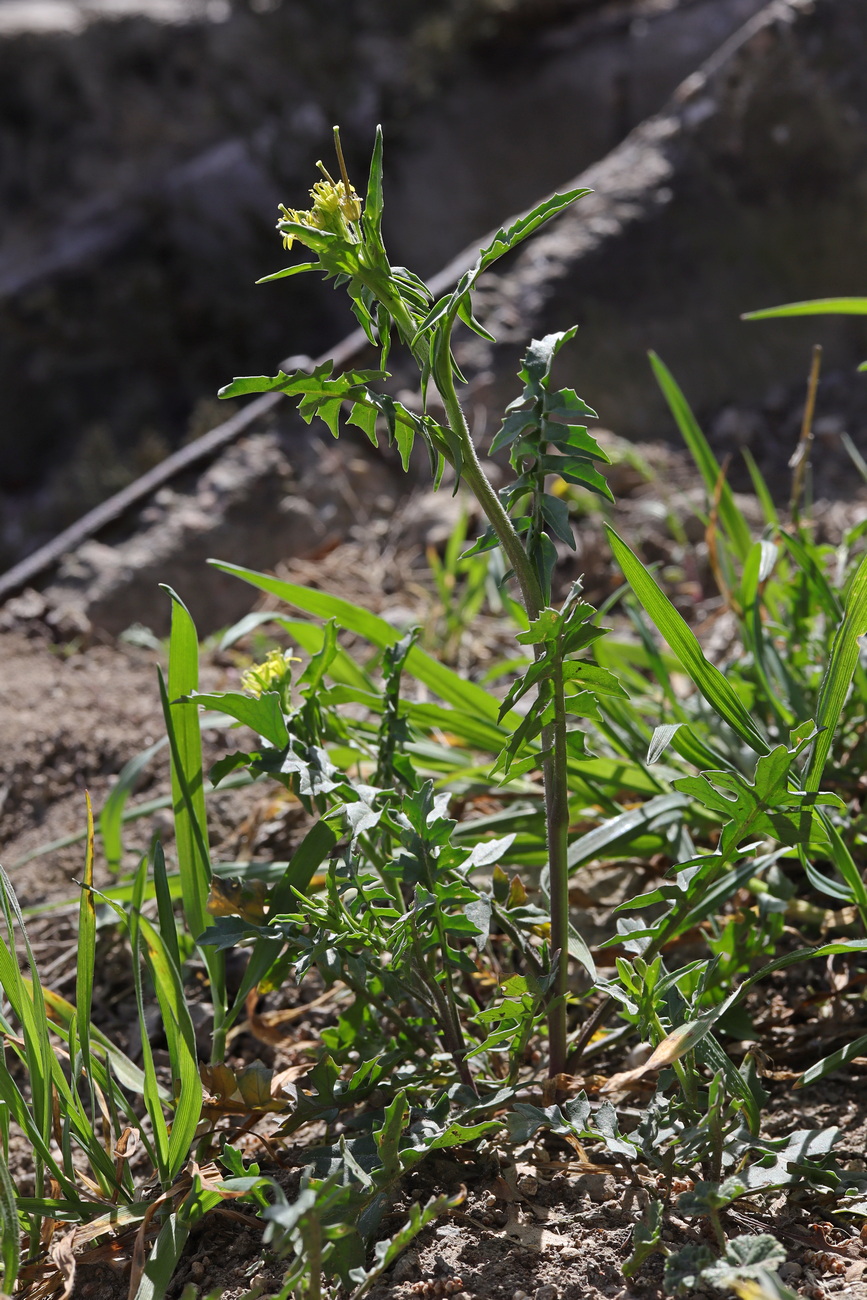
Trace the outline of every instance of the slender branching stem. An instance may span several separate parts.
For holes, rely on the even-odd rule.
[[[417,935],[413,935],[413,952],[419,975],[433,998],[446,1048],[452,1057],[462,1082],[477,1093],[476,1086],[466,1060],[466,1049],[460,1024],[455,1008],[449,1002],[437,978],[437,973],[426,960]],[[445,985],[448,994],[452,992],[447,979]]]
[[[356,996],[361,1002],[367,1001],[397,1033],[404,1036],[413,1042],[415,1046],[426,1054],[430,1056],[430,1044],[426,1036],[397,1015],[388,1005],[386,1001],[370,990],[370,988],[356,981],[345,971],[341,975],[342,981]]]
[[[551,990],[552,1006],[549,1018],[549,1073],[552,1078],[565,1071],[567,1059],[567,1029],[566,1000],[568,993],[568,934],[569,916],[568,827],[569,821],[567,772],[566,717],[562,663],[558,661],[551,680],[554,714],[553,721],[543,733],[543,745],[547,753],[543,772],[545,784],[552,954],[559,953],[556,976]]]
[[[551,905],[551,953],[559,953],[558,973],[550,995],[553,1004],[549,1018],[549,1073],[552,1078],[566,1069],[566,996],[568,989],[568,879],[567,844],[569,818],[566,752],[566,719],[562,672],[558,670],[553,679],[554,719],[543,735],[543,778],[545,793]],[[537,618],[544,604],[543,593],[535,570],[505,508],[481,466],[463,409],[456,393],[451,362],[447,360],[436,369],[435,380],[443,401],[450,429],[459,439],[462,458],[461,475],[473,493],[495,533],[516,577],[526,612],[531,620]],[[398,320],[398,327],[405,337],[405,327]]]

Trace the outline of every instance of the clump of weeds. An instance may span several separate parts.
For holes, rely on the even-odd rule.
[[[427,449],[434,481],[474,495],[484,526],[470,539],[463,522],[442,559],[431,557],[443,633],[424,642],[338,595],[214,561],[288,608],[252,616],[222,641],[268,626],[293,652],[272,647],[231,692],[199,693],[199,640],[189,610],[173,591],[167,676],[159,678],[171,764],[174,861],[155,842],[132,877],[101,893],[92,884],[96,842],[119,871],[127,798],[145,757],[130,767],[86,842],[74,1003],[42,983],[8,876],[2,876],[0,1118],[3,1293],[71,1295],[80,1258],[105,1243],[128,1256],[133,1300],[165,1296],[192,1228],[216,1208],[263,1224],[268,1258],[282,1262],[281,1297],[362,1296],[427,1225],[459,1208],[461,1189],[413,1203],[395,1230],[384,1226],[398,1190],[431,1154],[449,1152],[470,1178],[495,1168],[506,1146],[549,1141],[579,1169],[607,1167],[644,1191],[624,1276],[632,1277],[664,1255],[664,1285],[673,1295],[710,1285],[753,1297],[790,1296],[776,1271],[787,1252],[772,1233],[736,1229],[780,1192],[831,1196],[843,1225],[867,1216],[867,1178],[834,1160],[835,1128],[764,1135],[765,1073],[758,1047],[737,1064],[725,1045],[754,1037],[755,990],[793,965],[812,973],[839,956],[850,964],[841,994],[863,1025],[864,829],[858,796],[865,755],[867,573],[861,525],[833,549],[815,542],[799,467],[788,521],[752,465],[765,528],[755,538],[671,372],[654,356],[654,372],[707,489],[706,535],[714,578],[738,636],[727,662],[715,665],[637,553],[608,526],[612,554],[624,577],[616,634],[575,586],[555,597],[557,546],[575,546],[565,484],[591,490],[607,509],[606,454],[584,422],[595,414],[572,389],[555,387],[551,368],[575,329],[531,341],[490,453],[507,458],[513,475],[498,492],[483,471],[462,404],[452,334],[461,327],[491,337],[474,315],[473,292],[485,271],[586,192],[557,194],[495,236],[451,292],[435,302],[419,277],[390,263],[382,239],[382,136],[377,135],[364,199],[350,183],[336,136],[340,180],[323,169],[307,210],[282,208],[278,228],[288,250],[301,245],[309,256],[267,279],[318,271],[344,290],[379,359],[377,368],[335,374],[332,366],[232,381],[220,396],[282,391],[339,436],[343,421],[396,446],[406,468],[416,441]],[[208,842],[207,791],[250,781],[275,782],[300,810],[302,831],[289,862],[216,863]],[[230,1040],[262,996],[306,983],[331,1013],[304,1068],[289,1081],[258,1063],[231,1064]],[[127,934],[143,1053],[136,1063],[91,1024],[98,908]],[[569,903],[589,863],[629,859],[655,863],[656,883],[616,908],[616,932],[594,951]],[[486,599],[514,624],[514,656],[482,685],[453,666],[461,639]],[[201,709],[246,726],[257,740],[202,771]],[[392,345],[415,361],[423,402],[412,410],[387,391]],[[815,1085],[864,1051],[867,1035],[856,1034],[801,1070],[797,1086]],[[829,912],[798,897],[808,890],[846,913],[845,927],[793,943],[793,922]],[[318,1144],[291,1195],[280,1173],[281,1151],[315,1132]],[[23,1133],[33,1153],[32,1186],[19,1189],[8,1168],[11,1133]],[[207,1060],[190,1011],[190,969],[208,991]],[[148,1003],[156,1001],[166,1042],[165,1062],[151,1048]],[[680,1248],[662,1231],[673,1213],[693,1226]],[[641,1044],[639,1064],[617,1070],[626,1048]],[[617,1107],[637,1092],[646,1099],[639,1115]],[[261,1153],[251,1162],[245,1134],[258,1133]]]

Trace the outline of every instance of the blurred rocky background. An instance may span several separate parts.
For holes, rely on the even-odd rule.
[[[394,259],[430,274],[488,229],[578,173],[662,105],[680,81],[761,5],[756,0],[0,0],[0,490],[3,508],[0,564],[10,564],[166,454],[228,414],[213,395],[232,373],[260,373],[291,353],[317,354],[348,331],[344,301],[312,278],[292,281],[292,296],[253,283],[282,263],[273,225],[278,201],[301,202],[315,176],[314,161],[331,155],[331,124],[340,122],[353,173],[362,183],[374,124],[383,122],[387,136],[387,234]]]
[[[687,392],[736,484],[747,484],[740,450],[747,446],[783,496],[814,341],[827,348],[818,412],[817,489],[832,497],[860,481],[840,441],[845,432],[867,453],[867,385],[853,370],[867,354],[867,330],[856,317],[744,325],[740,312],[793,299],[864,292],[867,257],[867,9],[862,0],[360,0],[0,0],[0,567],[15,563],[96,504],[231,414],[215,393],[233,374],[272,372],[290,354],[318,355],[337,344],[353,324],[344,297],[310,276],[256,287],[255,280],[286,263],[273,226],[279,201],[303,205],[319,159],[332,157],[331,124],[340,122],[351,174],[363,188],[374,125],[383,122],[386,138],[386,237],[392,257],[428,277],[505,219],[578,178],[596,191],[485,278],[478,308],[503,346],[468,339],[460,346],[476,431],[482,444],[516,390],[514,372],[530,336],[579,323],[579,338],[562,356],[562,373],[599,411],[602,427],[631,442],[677,437],[646,362],[647,348],[659,350]],[[196,580],[209,553],[261,567],[332,544],[351,521],[389,510],[401,491],[395,467],[355,439],[336,456],[281,403],[220,461],[178,479],[64,562],[59,578],[117,631],[130,624],[159,580],[193,582],[210,626],[230,615],[226,579]]]

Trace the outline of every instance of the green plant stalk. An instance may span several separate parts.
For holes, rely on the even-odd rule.
[[[406,1036],[421,1050],[428,1056],[430,1053],[430,1044],[427,1039],[414,1028],[404,1022],[400,1022],[384,1001],[367,987],[354,980],[345,970],[340,978],[343,983],[362,1001],[368,1001],[381,1016],[390,1023],[397,1032]]]
[[[442,985],[445,991],[445,997],[449,1012],[449,1019],[455,1039],[458,1043],[462,1057],[465,1052],[466,1048],[453,986],[447,971],[443,969],[443,976]],[[441,955],[448,951],[447,944],[447,938],[441,914],[437,907],[436,922],[436,930]],[[436,981],[436,965],[432,963],[431,968]],[[443,966],[446,960],[443,955]]]
[[[695,1117],[699,1118],[698,1103],[698,1093],[696,1082],[695,1060],[693,1053],[688,1053],[685,1061],[681,1059],[674,1059],[671,1064],[680,1084],[685,1099],[692,1110]],[[651,1007],[648,1017],[660,1043],[667,1037],[667,1033],[655,1009]]]
[[[552,1078],[566,1070],[567,1056],[568,939],[569,907],[568,827],[569,823],[565,700],[562,665],[559,661],[552,677],[554,716],[552,724],[542,732],[543,748],[548,753],[543,762],[543,777],[546,801],[552,959],[559,954],[556,974],[551,993],[554,1003],[549,1014],[549,1073]]]
[[[722,1173],[722,1168],[724,1141],[722,1115],[719,1106],[714,1106],[711,1110],[708,1121],[712,1136],[712,1154],[710,1172],[710,1181],[720,1181]]]
[[[474,1081],[466,1061],[466,1049],[458,1016],[454,1005],[448,1001],[436,977],[436,971],[432,970],[425,958],[413,924],[413,948],[415,960],[420,977],[430,992],[434,1001],[446,1047],[453,1059],[462,1082],[477,1093]],[[446,980],[446,989],[451,997],[451,988]]]
[[[304,1234],[304,1244],[308,1257],[307,1286],[302,1290],[306,1300],[321,1300],[322,1268],[322,1226],[319,1218],[315,1211],[310,1216],[309,1224]]]
[[[794,457],[794,469],[791,488],[790,511],[795,525],[800,524],[800,513],[806,475],[809,462],[809,451],[813,436],[812,428],[822,359],[822,348],[820,344],[814,344],[807,395],[799,441]]]
[[[712,1205],[709,1210],[709,1216],[714,1234],[720,1251],[724,1252],[726,1248],[726,1239],[720,1215],[719,1209]]]
[[[549,1037],[549,1077],[565,1072],[567,1057],[568,930],[568,871],[567,849],[569,816],[565,701],[562,673],[559,669],[552,680],[554,721],[543,733],[543,782],[545,797],[550,886],[551,951],[560,954],[556,977],[550,992]],[[543,607],[543,595],[535,570],[505,508],[481,466],[462,406],[457,396],[448,350],[444,349],[445,361],[437,366],[434,378],[443,401],[450,429],[459,438],[462,456],[461,475],[472,491],[494,531],[518,582],[526,614],[531,622],[538,617]],[[411,320],[405,306],[401,302],[395,310],[389,303],[400,333],[406,339]],[[537,647],[537,657],[544,652],[542,647]]]
[[[350,281],[350,289],[369,337],[378,327],[385,357],[388,343],[378,314],[376,325],[358,289],[359,284],[375,299],[422,370],[422,389],[432,377],[444,403],[447,429],[430,419],[424,431],[430,446],[463,477],[475,496],[519,584],[525,611],[530,621],[537,619],[547,602],[546,586],[499,496],[483,472],[456,390],[450,337],[468,294],[451,300],[443,316],[434,319],[435,331],[429,336],[428,325],[410,309],[397,285],[378,232],[381,218],[381,135],[378,131],[367,197],[363,210],[341,162],[341,182],[328,178],[312,190],[313,207],[309,213],[281,207],[284,219],[277,223],[288,249],[296,239],[314,251],[327,276]],[[566,1068],[566,997],[568,989],[568,864],[566,850],[568,823],[565,705],[561,673],[550,688],[555,696],[553,721],[542,732],[551,912],[551,953],[558,962],[549,997],[550,1076],[555,1077]],[[557,197],[502,237],[512,246],[586,190]],[[496,244],[484,252],[474,277],[499,254]],[[314,268],[313,263],[279,272],[275,278]],[[545,656],[541,645],[536,651],[537,658]],[[340,156],[339,137],[335,128],[336,145]],[[220,394],[230,396],[231,385]]]

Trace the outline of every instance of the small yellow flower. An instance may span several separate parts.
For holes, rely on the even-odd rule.
[[[362,209],[361,200],[353,188],[342,180],[335,182],[320,161],[318,165],[326,179],[315,183],[311,191],[311,196],[314,200],[314,208],[318,207],[333,220],[338,214],[343,221],[354,224],[360,220]]]
[[[242,674],[241,681],[242,688],[257,698],[267,691],[278,691],[291,680],[291,672],[290,663],[300,661],[288,652],[272,650],[264,662],[253,666]]]
[[[304,211],[287,208],[283,203],[279,205],[281,217],[278,227],[285,221],[338,235],[348,242],[357,243],[359,238],[353,227],[360,220],[362,207],[360,198],[351,186],[342,181],[334,181],[320,161],[318,165],[325,178],[315,183],[310,192],[313,203],[311,209]],[[283,232],[283,246],[289,250],[298,236],[291,232]]]

